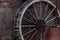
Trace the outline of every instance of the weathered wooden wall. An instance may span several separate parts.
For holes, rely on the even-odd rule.
[[[5,7],[1,5],[3,4],[0,3],[0,40],[2,39],[5,40],[13,40],[14,36],[14,20],[16,12],[21,3],[20,2],[22,1],[12,0],[13,2],[9,5]],[[2,6],[2,7],[1,8],[1,6]]]

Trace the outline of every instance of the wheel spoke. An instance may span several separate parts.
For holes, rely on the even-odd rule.
[[[57,18],[55,17],[46,22],[47,23],[48,23],[54,20],[55,19]]]
[[[57,25],[51,24],[47,24],[48,27],[52,27]]]
[[[37,31],[37,29],[34,34],[33,32],[33,34],[29,40],[30,40],[36,35]]]
[[[23,34],[30,30],[32,28],[27,28],[23,33]]]
[[[33,6],[34,8],[34,10],[37,18],[39,19],[38,13],[35,5]]]
[[[52,10],[48,15],[45,20],[46,21],[50,16],[55,9],[54,7]]]
[[[34,15],[29,11],[31,10],[27,10],[32,17],[33,17],[36,22],[37,20]]]
[[[42,19],[42,3],[40,3],[40,19]]]
[[[45,20],[46,15],[48,12],[47,13],[48,9],[48,3],[45,8],[45,14],[44,18]]]
[[[33,21],[28,19],[29,18],[23,17],[30,22],[34,23],[35,24],[37,23]]]
[[[40,39],[41,40],[43,40],[43,34],[41,32]]]
[[[38,36],[38,40],[43,40],[43,36],[42,32],[39,31],[37,35]]]
[[[22,27],[35,27],[35,25],[22,25]]]
[[[34,31],[35,30],[37,29],[35,28],[33,29],[28,32],[22,35],[24,36]]]
[[[47,13],[48,9],[48,4],[47,4],[45,9],[45,13]]]
[[[60,25],[57,25],[58,28],[60,28]]]
[[[35,20],[27,13],[27,14],[31,21]],[[36,23],[35,21],[34,23]]]

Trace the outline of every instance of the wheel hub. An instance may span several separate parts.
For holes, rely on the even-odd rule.
[[[46,26],[46,22],[43,20],[38,20],[37,24],[36,22],[36,27],[38,31],[44,31],[44,30]]]

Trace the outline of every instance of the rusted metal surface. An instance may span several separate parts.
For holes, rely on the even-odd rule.
[[[50,28],[50,32],[49,32],[49,35],[47,34],[47,36],[46,35],[44,40],[60,40],[60,28]],[[48,33],[48,32],[47,32]],[[48,37],[49,37],[49,38]]]

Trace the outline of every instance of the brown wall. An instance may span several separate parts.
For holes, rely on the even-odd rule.
[[[6,40],[13,40],[14,30],[14,20],[17,9],[20,5],[20,2],[19,2],[15,0],[13,0],[13,3],[12,3],[6,7],[3,6],[1,7],[2,4],[0,3],[1,4],[0,7],[0,39],[6,38],[4,39]],[[8,6],[9,6],[9,7],[8,8]]]

